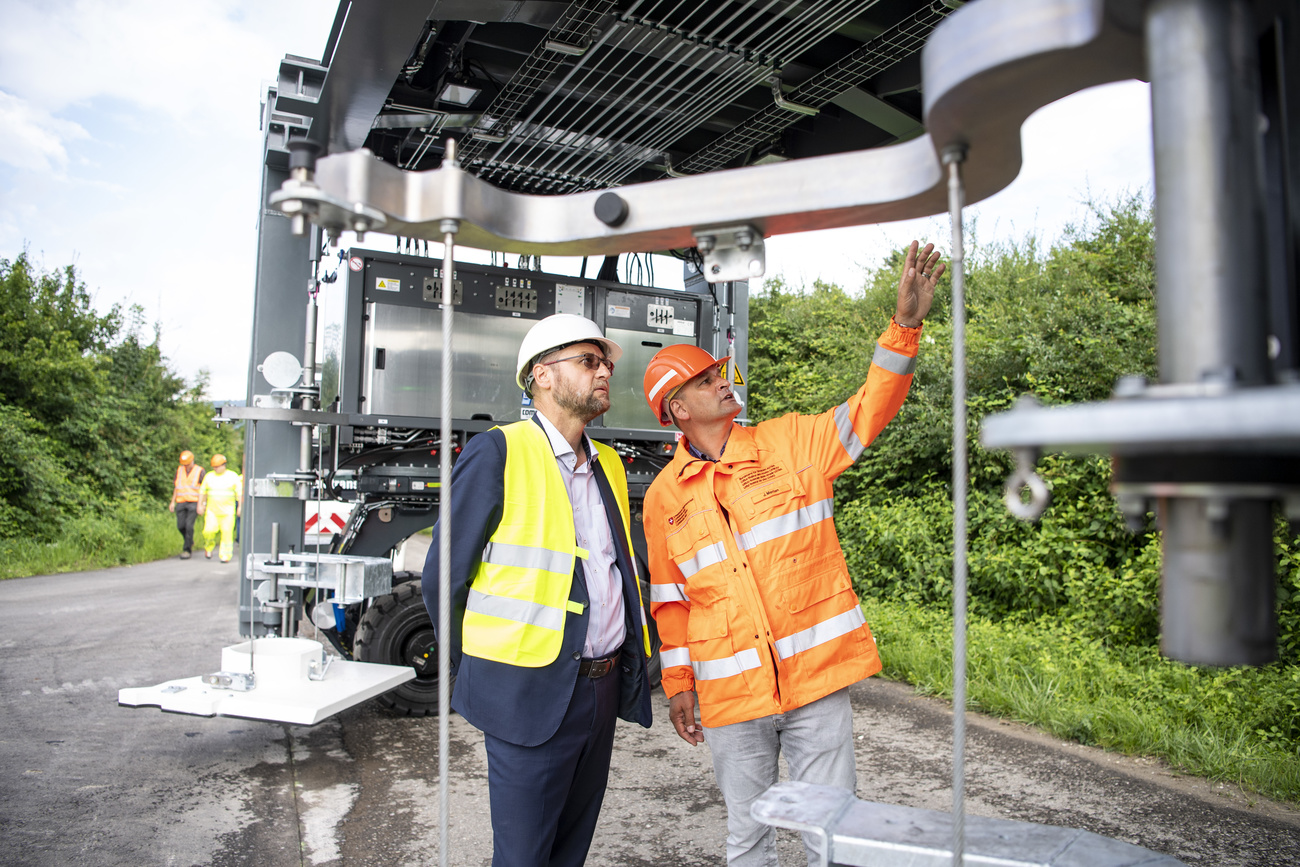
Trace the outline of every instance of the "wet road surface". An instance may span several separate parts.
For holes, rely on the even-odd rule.
[[[217,670],[222,646],[237,642],[235,568],[200,559],[0,582],[0,606],[9,622],[0,652],[0,865],[364,865],[368,867],[438,864],[437,720],[393,717],[369,702],[311,728],[227,718],[201,718],[117,706],[117,690]],[[973,814],[1079,827],[1173,855],[1191,865],[1300,866],[1300,812],[1222,785],[1174,774],[1160,764],[1057,741],[1023,726],[973,715],[968,718],[968,810]],[[721,865],[726,812],[713,779],[707,747],[689,748],[666,723],[667,702],[657,693],[652,729],[620,723],[609,789],[589,865]],[[853,687],[860,798],[942,810],[950,808],[950,715],[944,702],[915,695],[908,687],[874,678]],[[492,851],[482,735],[454,715],[450,724],[451,864],[488,865]],[[803,848],[795,835],[781,832],[782,863],[799,865]]]

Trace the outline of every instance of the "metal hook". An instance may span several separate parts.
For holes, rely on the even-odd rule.
[[[1007,480],[1004,496],[1008,510],[1016,517],[1025,521],[1037,521],[1051,502],[1051,494],[1047,485],[1036,473],[1034,469],[1037,459],[1037,451],[1033,449],[1017,449],[1015,453],[1016,457],[1016,468]],[[1031,495],[1028,502],[1022,501],[1021,490],[1027,487]]]

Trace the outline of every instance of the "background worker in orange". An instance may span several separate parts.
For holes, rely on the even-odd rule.
[[[784,753],[791,779],[856,790],[849,685],[881,670],[874,641],[861,610],[833,525],[833,484],[896,414],[910,388],[923,318],[931,307],[935,286],[945,267],[930,244],[919,255],[915,241],[908,250],[893,320],[878,342],[865,384],[844,403],[817,416],[790,414],[747,429],[733,422],[741,409],[724,374],[725,362],[694,346],[667,346],[651,360],[644,379],[646,400],[664,425],[674,422],[684,435],[670,464],[656,478],[645,497],[644,517],[651,572],[651,609],[661,637],[662,682],[670,699],[670,719],[679,735],[692,745],[707,741],[728,812],[727,856],[729,865],[777,865],[774,829],[749,817],[751,803],[778,780],[778,757]],[[805,837],[809,865],[820,862]]]
[[[228,470],[226,458],[220,454],[215,454],[211,459],[212,472],[207,474],[200,488],[197,514],[205,516],[204,529],[205,555],[209,560],[220,536],[220,562],[229,562],[233,552],[235,521],[240,512],[242,497],[242,478],[238,473]]]
[[[203,467],[195,465],[193,452],[184,449],[179,456],[179,462],[174,481],[174,491],[168,508],[176,514],[177,528],[183,538],[183,549],[180,559],[190,559],[193,545],[193,535],[201,484],[205,474]]]

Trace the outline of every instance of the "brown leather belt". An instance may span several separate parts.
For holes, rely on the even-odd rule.
[[[598,659],[591,659],[585,658],[581,659],[578,671],[578,676],[593,679],[599,679],[613,671],[621,655],[617,653],[609,657]]]

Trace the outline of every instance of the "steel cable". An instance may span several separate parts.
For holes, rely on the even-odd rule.
[[[965,195],[961,169],[965,156],[964,147],[946,150],[942,157],[947,167],[952,246],[950,257],[952,295],[951,310],[953,353],[952,437],[953,523],[954,552],[953,561],[953,763],[952,771],[953,831],[953,867],[962,867],[964,845],[964,773],[967,647],[967,511],[968,465],[967,442],[964,252],[962,217]]]

